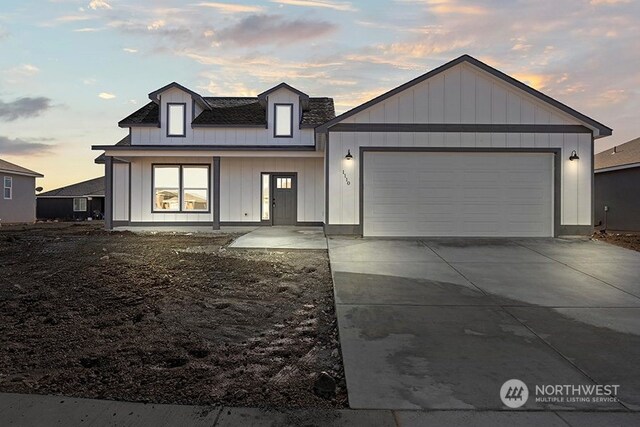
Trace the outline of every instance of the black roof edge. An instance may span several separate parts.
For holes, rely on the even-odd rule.
[[[590,125],[598,130],[600,136],[608,136],[612,134],[612,129],[597,121],[577,111],[563,103],[552,98],[479,60],[467,54],[465,54],[457,58],[380,95],[354,108],[315,128],[319,132],[325,132],[333,125],[357,113],[405,90],[425,80],[443,72],[463,62],[467,62],[514,86],[576,118]]]
[[[165,150],[170,151],[183,150],[206,151],[241,151],[262,150],[285,151],[315,151],[315,145],[136,145],[132,146],[126,145],[119,146],[115,145],[92,145],[92,150],[112,150],[119,151],[148,150],[152,151],[159,150]]]
[[[158,95],[163,92],[174,87],[179,89],[190,94],[194,98],[202,104],[200,105],[207,109],[211,108],[207,101],[201,95],[197,93],[174,81],[148,94],[150,100],[157,103],[158,101]]]
[[[136,123],[126,122],[123,120],[119,122],[118,123],[118,127],[122,128],[139,127],[160,127],[160,123]]]

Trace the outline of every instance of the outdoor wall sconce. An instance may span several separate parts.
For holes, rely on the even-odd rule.
[[[352,154],[350,153],[350,149],[348,149],[348,151],[345,157],[346,160],[352,160],[353,158]]]
[[[573,150],[569,158],[570,161],[577,160],[579,160],[579,156],[577,154],[576,150]]]

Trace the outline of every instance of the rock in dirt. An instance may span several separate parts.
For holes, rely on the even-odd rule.
[[[314,384],[313,390],[316,395],[324,399],[330,399],[335,397],[336,391],[336,382],[334,378],[328,373],[323,371],[318,376]]]

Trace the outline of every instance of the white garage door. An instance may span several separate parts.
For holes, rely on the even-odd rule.
[[[364,167],[364,225],[363,232],[365,236],[454,236],[547,237],[553,235],[553,191],[552,154],[514,153],[443,153],[421,152],[365,152]]]

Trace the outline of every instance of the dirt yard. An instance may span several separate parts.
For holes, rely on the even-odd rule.
[[[0,237],[0,391],[166,403],[290,407],[346,407],[347,398],[337,332],[328,257],[325,251],[246,251],[227,248],[234,235],[136,234],[128,232],[104,232],[98,224],[38,224],[31,226],[1,227]],[[313,390],[321,376],[329,391]],[[332,377],[337,384],[335,395],[331,395]]]
[[[640,233],[628,233],[622,232],[618,233],[612,232],[603,233],[597,232],[593,234],[593,239],[602,241],[636,251],[640,251]]]

